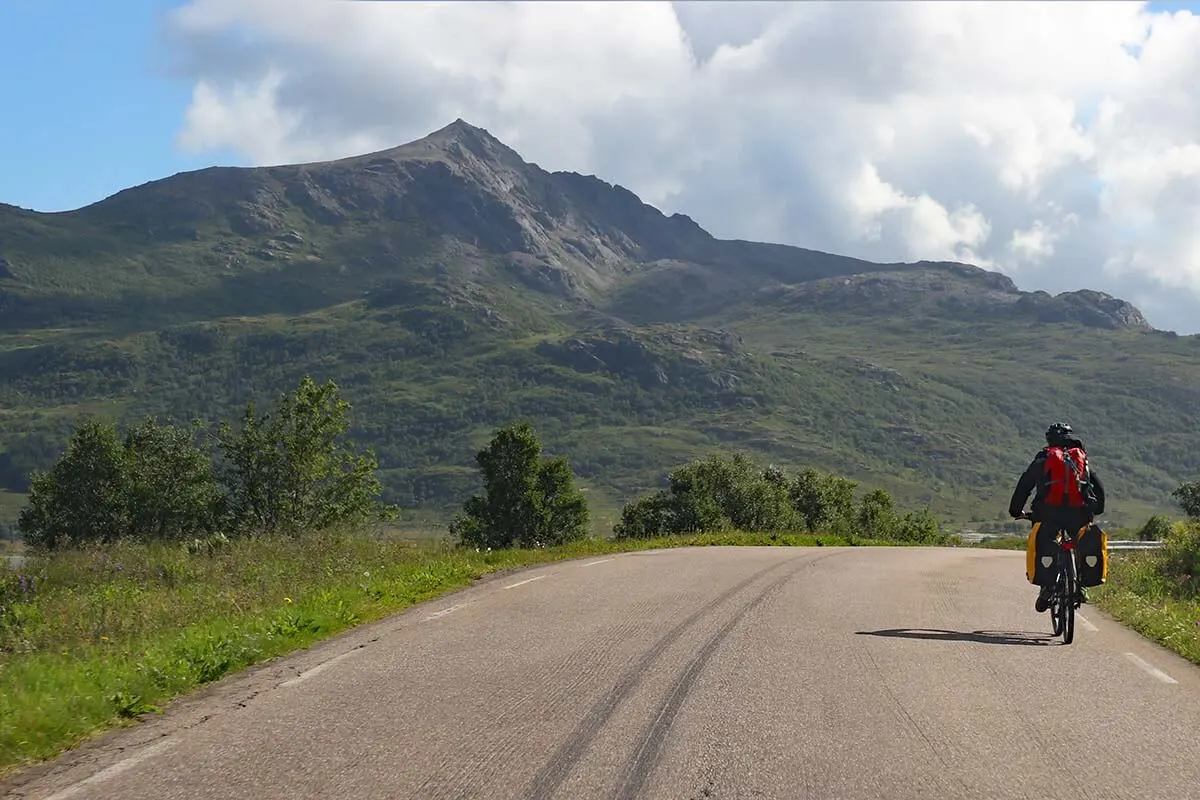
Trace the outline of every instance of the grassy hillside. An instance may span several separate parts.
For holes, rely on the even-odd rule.
[[[743,448],[791,469],[811,464],[887,488],[905,505],[926,502],[941,516],[961,521],[999,519],[1017,475],[1039,445],[1046,424],[1068,418],[1080,431],[1109,486],[1113,524],[1137,524],[1153,510],[1170,508],[1169,491],[1200,473],[1200,433],[1187,423],[1200,411],[1200,339],[1153,331],[1127,302],[1084,291],[1057,296],[1019,292],[1006,277],[958,264],[877,264],[780,245],[715,240],[684,216],[666,217],[626,191],[592,177],[544,172],[477,128],[459,123],[394,151],[331,163],[249,170],[210,169],[156,181],[76,212],[44,215],[0,205],[0,522],[13,517],[30,468],[48,466],[83,413],[129,420],[151,413],[173,420],[229,418],[248,400],[266,402],[307,374],[336,380],[354,406],[355,438],[376,448],[390,500],[427,521],[441,518],[477,486],[472,456],[497,426],[530,418],[551,453],[566,453],[602,516],[662,480],[669,467],[713,449]]]

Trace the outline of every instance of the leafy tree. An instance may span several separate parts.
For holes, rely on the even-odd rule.
[[[51,549],[74,543],[89,541],[112,542],[128,531],[128,479],[126,469],[126,453],[113,424],[94,419],[88,419],[82,422],[69,441],[65,452],[48,472],[36,472],[32,475],[28,504],[21,512],[18,524],[27,544],[33,547]]]
[[[675,522],[676,497],[664,490],[658,490],[648,495],[628,503],[624,506],[621,519],[613,528],[614,536],[618,539],[641,538],[652,538],[659,535],[678,532]]]
[[[1180,507],[1189,517],[1200,518],[1200,482],[1193,482],[1183,484],[1176,489],[1172,494],[1172,496]]]
[[[857,483],[845,477],[821,472],[812,468],[806,468],[795,477],[790,488],[791,501],[808,531],[829,530],[842,531],[849,527],[853,518],[854,498]]]
[[[589,516],[586,498],[574,486],[574,478],[564,458],[543,458],[541,444],[529,423],[515,423],[499,429],[487,447],[477,453],[476,460],[482,474],[485,493],[468,497],[449,529],[465,545],[498,549],[516,546],[527,547],[548,546],[585,538]]]
[[[669,475],[669,487],[627,503],[613,532],[617,538],[647,538],[662,535],[702,532],[731,528],[744,531],[781,531],[804,527],[809,530],[922,543],[938,543],[946,541],[935,518],[926,510],[899,516],[890,493],[880,489],[870,491],[855,505],[856,483],[844,477],[806,468],[793,478],[773,465],[760,471],[747,456],[739,454],[732,456],[715,455],[678,468]]]
[[[881,489],[876,489],[869,492],[861,498],[855,520],[857,532],[864,536],[882,539],[893,538],[897,524],[897,518],[892,497],[889,493]]]
[[[177,539],[202,531],[211,531],[223,495],[214,477],[212,459],[196,445],[194,433],[198,425],[191,431],[161,424],[151,417],[135,425],[127,433],[124,441],[128,535],[142,539]]]
[[[122,440],[113,424],[86,419],[74,433],[66,452],[48,473],[34,475],[29,504],[22,514],[20,525],[28,544],[49,549],[87,541],[110,542],[118,538],[177,538],[211,528],[214,509],[220,496],[209,457],[197,447],[191,433],[148,418],[130,428]]]
[[[351,444],[340,441],[347,428],[350,404],[340,397],[337,386],[331,381],[319,386],[307,375],[293,392],[280,397],[272,413],[259,416],[253,403],[248,404],[242,417],[240,430],[236,431],[227,423],[222,423],[217,440],[224,459],[221,474],[228,491],[226,510],[230,524],[238,531],[254,533],[288,532],[321,529],[340,523],[359,524],[374,518],[394,517],[394,509],[375,503],[382,488],[375,474],[377,463],[372,451],[356,455]]]

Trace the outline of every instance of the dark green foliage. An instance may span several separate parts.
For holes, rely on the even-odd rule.
[[[1164,539],[1165,544],[1160,553],[1158,561],[1160,573],[1169,581],[1173,588],[1173,595],[1181,599],[1194,599],[1200,596],[1200,522],[1190,521],[1174,527]]]
[[[218,440],[224,459],[218,484],[212,457],[197,446],[199,424],[185,430],[148,418],[131,426],[122,440],[114,424],[88,418],[75,430],[63,455],[48,472],[33,475],[28,503],[18,523],[28,545],[50,550],[90,542],[109,543],[121,538],[140,540],[176,540],[213,532],[219,526],[241,534],[320,530],[338,523],[362,523],[374,517],[389,517],[395,512],[374,502],[380,490],[372,454],[355,455],[350,446],[338,442],[346,427],[349,407],[331,382],[319,387],[307,376],[293,393],[280,398],[273,413],[259,418],[249,406],[239,432],[223,424]]]
[[[465,546],[490,549],[547,547],[581,539],[586,536],[589,514],[586,499],[574,485],[574,478],[564,458],[542,458],[542,446],[530,424],[524,422],[508,425],[496,432],[489,445],[476,455],[486,493],[469,497],[449,528]]]
[[[298,532],[324,529],[336,523],[359,524],[375,518],[392,516],[392,508],[378,509],[374,503],[382,488],[375,474],[377,464],[372,452],[356,456],[351,445],[339,442],[348,426],[349,403],[339,396],[337,386],[331,381],[319,386],[307,375],[294,392],[280,397],[272,414],[258,416],[252,403],[246,407],[239,430],[224,422],[217,437],[224,460],[221,476],[228,489],[224,511],[233,530],[253,533]]]
[[[716,454],[676,469],[668,476],[669,489],[659,490],[626,504],[614,532],[618,539],[640,538],[730,530],[761,532],[804,530],[855,537],[934,544],[946,541],[935,519],[927,510],[898,516],[891,495],[883,489],[871,490],[855,504],[855,483],[841,476],[829,475],[808,467],[791,479],[778,467],[758,468],[746,454],[738,453],[731,456]]]
[[[213,474],[212,459],[195,444],[198,425],[189,430],[161,424],[151,417],[132,427],[126,435],[128,526],[128,534],[136,539],[179,539],[199,532],[212,530],[222,495]]]
[[[91,541],[108,543],[124,536],[136,539],[176,539],[211,527],[220,492],[212,473],[212,462],[197,446],[191,432],[160,424],[150,417],[132,427],[121,441],[114,425],[94,419],[83,422],[70,440],[66,452],[48,473],[37,473],[32,482],[29,503],[21,515],[20,526],[28,545],[48,549]]]
[[[823,473],[810,467],[801,470],[790,485],[790,496],[792,504],[808,531],[831,530],[843,525],[853,517],[854,494],[858,484],[844,476]]]
[[[897,520],[893,500],[887,492],[880,489],[876,489],[867,493],[861,498],[855,517],[856,529],[865,533],[870,532],[879,538],[887,540],[893,538],[896,532]]]
[[[1169,536],[1172,528],[1169,518],[1164,515],[1152,515],[1138,533],[1138,539],[1142,541],[1165,541],[1166,537]]]
[[[1180,508],[1190,517],[1200,518],[1200,482],[1193,482],[1180,485],[1172,494],[1173,499],[1175,499]]]
[[[29,504],[21,513],[19,524],[25,540],[30,546],[51,549],[61,546],[88,541],[110,542],[129,532],[129,481],[127,455],[115,426],[95,419],[83,421],[69,443],[65,453],[49,471],[36,473],[31,480]]]

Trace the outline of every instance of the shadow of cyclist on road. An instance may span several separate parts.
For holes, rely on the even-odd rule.
[[[1045,634],[1028,632],[978,631],[966,632],[932,629],[910,629],[899,628],[873,631],[857,631],[856,635],[866,635],[891,638],[900,638],[942,641],[957,641],[1001,645],[1047,646],[1055,643],[1055,638]]]

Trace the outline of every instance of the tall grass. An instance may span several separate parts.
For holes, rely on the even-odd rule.
[[[468,584],[486,574],[507,568],[618,551],[697,545],[833,545],[883,543],[811,536],[731,533],[620,542],[594,539],[557,548],[484,552],[456,548],[447,543],[326,532],[297,538],[264,538],[229,541],[211,540],[198,548],[174,544],[123,544],[70,551],[30,560],[19,572],[0,574],[0,773],[56,754],[99,731],[154,710],[173,697],[239,669],[306,646],[325,637]]]
[[[1091,591],[1091,600],[1121,622],[1194,662],[1200,665],[1200,521],[1174,525],[1161,550],[1124,553],[1111,557],[1108,583]]]

